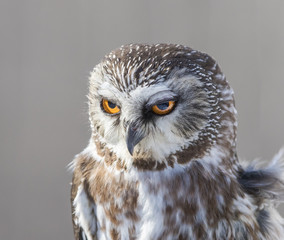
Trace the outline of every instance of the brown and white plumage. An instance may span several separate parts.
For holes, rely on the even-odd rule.
[[[283,187],[281,172],[283,168],[283,154],[279,153],[269,166],[259,169],[252,166],[245,169],[239,163],[236,151],[236,113],[232,91],[216,62],[208,55],[180,45],[164,44],[150,45],[130,44],[113,51],[102,60],[94,69],[90,77],[89,112],[92,134],[88,147],[76,157],[72,164],[73,176],[71,199],[75,239],[137,239],[141,240],[156,239],[254,239],[284,239],[282,221],[274,206],[280,198]],[[175,104],[171,111],[161,115],[154,111],[153,106],[157,106],[164,110],[171,103]],[[114,114],[106,111],[104,101],[108,101],[113,109],[119,111]]]

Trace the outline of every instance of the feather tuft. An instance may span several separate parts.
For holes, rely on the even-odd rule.
[[[272,161],[268,165],[264,166],[260,164],[255,161],[249,165],[246,169],[241,169],[239,172],[239,176],[238,180],[244,191],[251,195],[259,200],[263,200],[284,201],[284,174],[283,176],[284,170],[284,147],[273,157]]]

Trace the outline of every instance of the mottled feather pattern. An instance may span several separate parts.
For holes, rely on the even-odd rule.
[[[206,239],[223,240],[276,240],[284,239],[283,228],[283,220],[276,210],[274,205],[281,201],[283,190],[283,150],[266,166],[260,167],[256,164],[244,168],[239,162],[236,150],[236,138],[237,124],[233,92],[215,60],[206,54],[181,45],[167,44],[148,45],[144,44],[131,44],[123,46],[107,55],[93,70],[90,77],[89,100],[89,115],[92,132],[89,144],[83,152],[76,156],[72,164],[73,176],[71,197],[74,232],[76,239],[101,240],[116,239],[126,240],[130,239],[137,240],[159,239],[168,240]],[[157,115],[151,111],[151,106],[163,100],[175,100],[175,106],[170,113],[162,116]],[[106,113],[101,104],[104,98],[110,101],[121,109],[118,114],[111,115]],[[140,139],[135,144],[133,152],[129,150],[128,140],[130,135]]]

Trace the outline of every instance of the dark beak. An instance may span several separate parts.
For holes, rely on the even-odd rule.
[[[145,136],[141,133],[140,132],[134,124],[130,124],[128,129],[126,143],[127,141],[127,147],[130,154],[133,155],[134,148],[144,137]]]

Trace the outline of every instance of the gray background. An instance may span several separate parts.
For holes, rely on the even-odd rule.
[[[239,122],[238,141],[239,157],[247,159],[260,158],[268,159],[284,145],[284,107],[284,0],[192,1],[188,0],[180,1],[138,1],[50,0],[46,1],[32,0],[0,0],[0,7],[0,127],[0,165],[0,239],[42,240],[59,239],[72,239],[72,233],[69,198],[71,176],[66,167],[76,153],[80,152],[87,144],[90,133],[87,112],[86,98],[89,72],[106,53],[122,44],[134,42],[156,43],[160,42],[184,44],[208,53],[217,60],[235,91]]]

